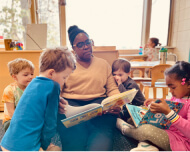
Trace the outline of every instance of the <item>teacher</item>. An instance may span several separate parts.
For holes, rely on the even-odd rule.
[[[110,65],[103,59],[93,56],[92,52],[93,40],[89,39],[89,35],[83,30],[74,25],[69,28],[68,33],[70,42],[76,57],[76,69],[68,78],[62,91],[62,96],[68,101],[69,105],[76,106],[81,106],[93,103],[101,103],[107,96],[111,96],[119,93],[119,91],[112,74]],[[67,151],[111,151],[113,143],[113,132],[116,125],[116,115],[108,113],[77,125],[69,128],[67,128],[59,121],[65,118],[65,114],[58,114],[58,130],[60,134],[62,145],[62,150]]]

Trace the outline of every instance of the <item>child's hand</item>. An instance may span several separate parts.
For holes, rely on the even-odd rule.
[[[104,114],[108,114],[119,115],[121,110],[121,109],[118,105],[117,107],[113,107],[109,109],[109,110],[104,113]]]
[[[60,98],[59,107],[59,113],[61,114],[65,114],[66,110],[65,105],[68,105],[68,101],[62,98]]]
[[[154,99],[146,99],[144,102],[144,106],[148,107],[151,103],[157,101]]]
[[[164,113],[166,116],[171,110],[168,105],[164,99],[160,99],[160,102],[158,103],[152,102],[150,107],[150,111],[153,113]]]
[[[121,77],[119,76],[114,76],[114,78],[118,86],[121,84],[122,84]]]

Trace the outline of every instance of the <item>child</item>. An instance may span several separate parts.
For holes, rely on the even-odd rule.
[[[154,103],[153,99],[146,100],[144,104],[148,106],[149,104],[151,112],[156,113],[161,113],[165,114],[167,118],[171,121],[172,124],[168,130],[161,129],[151,125],[145,124],[137,128],[135,128],[123,121],[117,127],[121,130],[124,135],[134,138],[140,141],[148,141],[152,143],[163,150],[168,151],[190,151],[190,94],[190,63],[184,61],[180,61],[170,68],[165,71],[165,77],[166,83],[170,89],[172,96],[171,101],[184,103],[183,107],[178,114],[171,110],[164,99],[159,103]],[[131,150],[133,151],[148,150],[156,150],[156,147],[150,145],[145,142],[140,142],[137,148]]]
[[[9,72],[11,76],[15,81],[16,82],[12,83],[5,88],[3,93],[2,100],[3,104],[4,102],[4,112],[3,125],[3,129],[6,131],[8,128],[10,124],[10,122],[16,107],[19,101],[21,96],[22,96],[23,92],[28,85],[31,81],[33,79],[34,67],[33,63],[26,59],[18,58],[14,60],[9,62],[8,65]]]
[[[37,151],[40,149],[40,145],[44,150],[49,150],[53,151],[55,146],[50,145],[51,139],[56,133],[58,108],[60,92],[67,78],[70,74],[75,68],[75,62],[72,53],[65,48],[48,49],[41,54],[39,64],[40,68],[40,75],[34,79],[33,79],[24,92],[21,98],[13,116],[11,121],[10,126],[4,136],[1,143],[2,150],[18,151],[22,150],[27,151]],[[47,149],[48,145],[52,148]]]
[[[129,62],[125,59],[122,58],[115,60],[112,65],[112,73],[118,86],[119,90],[121,93],[131,89],[136,88],[138,91],[135,97],[132,102],[133,105],[138,105],[138,106],[143,104],[145,100],[145,98],[140,90],[139,86],[137,84],[133,79],[129,77],[130,73],[130,70],[131,66]]]
[[[156,49],[155,48],[158,44],[161,45],[161,43],[159,43],[159,39],[157,38],[151,38],[147,41],[149,42],[145,45],[144,50],[144,55],[145,53],[148,57],[147,56],[147,61],[157,61],[158,59],[158,53]]]

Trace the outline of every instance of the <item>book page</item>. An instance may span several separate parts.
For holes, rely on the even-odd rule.
[[[97,103],[91,103],[93,104],[89,104],[84,106],[73,106],[67,105],[65,106],[66,110],[65,116],[67,117],[67,118],[83,112],[84,112],[93,108],[99,107],[101,105]]]
[[[118,107],[118,106],[120,107],[127,103],[133,102],[132,101],[134,98],[138,90],[134,89],[130,90],[129,90],[122,93],[111,96],[107,98],[102,101],[103,111],[104,112],[111,108],[112,107]]]
[[[163,113],[155,113],[157,114],[152,113],[149,109],[141,121],[139,125],[147,124],[151,124],[157,127],[164,129],[168,129],[170,127],[171,123],[165,116]],[[169,105],[170,109],[174,110],[177,114],[180,111],[184,104],[183,103],[168,101],[165,102]],[[158,100],[156,101],[154,101],[158,103],[160,101]]]
[[[65,126],[66,127],[68,128],[78,124],[84,122],[93,118],[97,116],[101,116],[102,114],[102,106],[99,104],[96,105],[96,106],[88,110],[86,110],[83,112],[78,113],[75,115],[69,117],[65,119],[61,120],[62,122]],[[71,109],[75,109],[78,110],[76,109],[81,107],[72,108],[74,107],[69,107],[71,111]],[[71,113],[73,114],[67,114],[67,116],[74,114],[76,112]],[[83,106],[82,106],[83,108],[85,107]]]
[[[126,103],[126,107],[135,125],[135,127],[138,127],[142,119],[146,113],[148,109],[146,108],[145,108],[138,106],[127,104]]]

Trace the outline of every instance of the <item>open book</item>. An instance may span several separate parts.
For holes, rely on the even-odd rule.
[[[70,127],[78,124],[91,119],[97,116],[101,116],[102,114],[103,113],[114,107],[122,107],[124,104],[132,102],[132,101],[136,94],[138,90],[134,89],[108,97],[107,98],[103,100],[101,104],[95,103],[90,104],[83,106],[76,107],[68,105],[66,107],[67,111],[65,115],[66,115],[66,118],[60,121],[68,128]]]
[[[155,113],[157,114],[152,113],[147,107],[143,107],[137,106],[126,104],[126,106],[131,117],[133,121],[135,126],[137,127],[144,124],[150,124],[163,129],[167,129],[169,128],[171,124],[170,120],[167,119],[164,114],[160,113]],[[177,114],[180,111],[183,106],[183,103],[168,101],[166,101],[170,108],[171,109],[175,111]],[[160,102],[158,99],[156,102]]]

